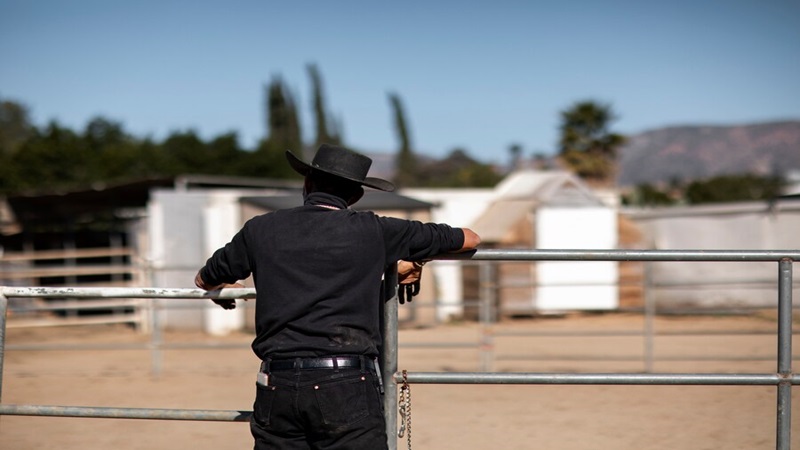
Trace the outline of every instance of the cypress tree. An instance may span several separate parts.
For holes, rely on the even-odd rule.
[[[393,112],[395,131],[401,146],[396,157],[396,173],[393,181],[399,187],[405,187],[415,185],[418,180],[418,166],[417,159],[412,150],[410,140],[408,129],[402,104],[398,95],[394,93],[389,93],[389,99]]]
[[[312,85],[312,107],[314,114],[316,125],[316,135],[314,143],[314,148],[318,147],[321,143],[341,144],[341,137],[337,129],[336,123],[328,117],[325,106],[322,78],[320,73],[316,65],[312,63],[307,65],[307,69]]]

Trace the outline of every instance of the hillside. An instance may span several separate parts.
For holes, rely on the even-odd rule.
[[[764,175],[784,175],[792,171],[800,171],[800,120],[734,126],[689,126],[671,127],[653,130],[629,137],[629,142],[620,150],[618,184],[623,187],[646,183],[655,184],[678,180],[688,181],[723,175],[750,173]]]

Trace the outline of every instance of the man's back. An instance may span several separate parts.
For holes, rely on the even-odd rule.
[[[262,358],[268,356],[317,356],[329,354],[377,354],[380,285],[386,259],[386,246],[377,217],[370,213],[360,213],[347,209],[340,199],[322,194],[311,194],[305,206],[279,211],[255,218],[245,227],[248,252],[258,293],[257,306],[256,339],[252,348]]]

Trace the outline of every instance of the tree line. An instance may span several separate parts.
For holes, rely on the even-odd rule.
[[[235,133],[225,133],[204,141],[194,130],[174,131],[161,141],[138,137],[127,132],[122,124],[106,117],[94,117],[81,131],[67,128],[54,121],[40,128],[32,124],[25,105],[8,99],[0,99],[0,195],[82,188],[98,183],[113,183],[190,174],[204,174],[281,179],[300,178],[285,162],[284,149],[298,150],[309,155],[322,142],[345,145],[341,121],[333,117],[326,106],[322,76],[315,63],[306,66],[311,88],[311,105],[314,124],[313,142],[304,142],[297,101],[278,74],[264,86],[264,137],[252,148],[242,148]],[[571,171],[593,186],[613,187],[617,169],[617,155],[626,138],[610,129],[617,116],[610,105],[590,100],[576,102],[560,112],[559,140],[556,154],[552,156],[537,154],[530,161],[524,158],[520,144],[509,145],[510,165],[503,167],[482,163],[471,157],[466,149],[455,148],[443,159],[430,158],[414,150],[402,100],[397,93],[390,92],[387,97],[397,141],[393,182],[400,187],[492,187],[509,171],[521,168],[562,169]],[[768,199],[782,188],[782,180],[746,175],[729,176],[664,187],[641,185],[622,197],[624,204],[653,206],[675,204]],[[368,154],[370,149],[352,148]]]
[[[731,175],[722,175],[709,178],[684,182],[673,181],[664,186],[659,186],[647,183],[638,185],[630,192],[622,196],[622,203],[626,205],[653,207],[679,205],[690,205],[744,201],[769,201],[782,194],[786,184],[784,179],[779,176],[766,176],[751,174],[735,174]]]
[[[297,102],[279,75],[264,86],[265,135],[253,148],[243,148],[235,133],[228,133],[204,140],[194,130],[174,131],[162,140],[137,137],[126,131],[121,123],[105,117],[94,117],[80,130],[74,130],[53,121],[40,128],[32,124],[26,107],[21,103],[7,99],[0,99],[0,194],[76,188],[82,188],[97,183],[123,182],[151,178],[172,177],[183,174],[205,174],[282,179],[291,179],[300,177],[285,163],[284,150],[291,149],[310,154],[321,142],[348,145],[343,141],[340,122],[332,118],[325,105],[322,78],[316,65],[308,64],[307,69],[312,89],[312,102],[315,132],[313,142],[304,143]],[[388,98],[400,144],[394,180],[401,187],[421,186],[486,187],[495,185],[502,177],[492,166],[475,160],[462,149],[454,149],[449,156],[441,160],[421,157],[412,150],[401,100],[397,94],[391,92]],[[370,149],[353,149],[368,154]]]

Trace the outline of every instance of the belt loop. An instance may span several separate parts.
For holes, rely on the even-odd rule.
[[[300,372],[302,367],[302,361],[300,357],[294,359],[293,368],[295,372],[295,374],[299,375]]]
[[[360,355],[359,357],[360,363],[360,367],[362,375],[363,374],[365,374],[367,370],[366,358],[364,355]]]
[[[272,358],[267,356],[266,360],[262,361],[261,366],[261,372],[263,373],[270,374],[270,366]]]
[[[338,357],[334,356],[331,358],[332,360],[334,372],[339,372],[339,364]]]

